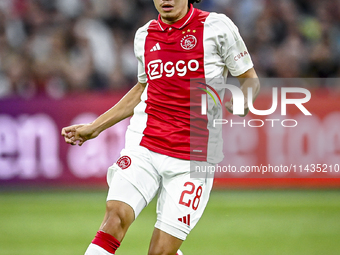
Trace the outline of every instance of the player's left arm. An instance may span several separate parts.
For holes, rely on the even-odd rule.
[[[241,89],[243,93],[244,97],[244,115],[239,116],[243,117],[247,115],[249,111],[248,102],[248,88],[252,88],[252,101],[253,103],[256,99],[259,93],[260,89],[260,83],[258,77],[254,68],[250,69],[244,73],[238,76],[237,77],[240,83]],[[233,99],[232,99],[228,102],[226,102],[225,106],[229,112],[233,113]]]

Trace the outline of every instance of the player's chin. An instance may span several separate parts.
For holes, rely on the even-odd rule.
[[[175,22],[178,18],[178,15],[173,11],[169,11],[167,12],[163,12],[161,13],[161,17],[166,20],[171,22]]]
[[[163,20],[172,21],[174,20],[174,15],[170,12],[165,12],[161,15],[163,19]]]

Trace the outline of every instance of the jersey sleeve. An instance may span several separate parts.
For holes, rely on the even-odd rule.
[[[234,76],[238,76],[244,73],[253,67],[252,61],[246,46],[241,36],[237,27],[226,15],[222,14],[218,14],[214,13],[213,16],[217,25],[213,26],[218,29],[217,34],[217,48],[220,55],[223,61],[230,72]]]
[[[145,46],[145,41],[147,34],[147,29],[149,25],[149,23],[147,23],[147,24],[137,30],[134,41],[134,52],[136,57],[138,61],[138,81],[141,83],[146,83],[147,81],[147,76],[145,72],[145,60],[144,56]]]

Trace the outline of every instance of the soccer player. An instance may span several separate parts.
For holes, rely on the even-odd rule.
[[[190,165],[200,164],[210,166],[221,161],[223,157],[221,132],[217,132],[212,128],[211,119],[216,118],[216,111],[209,106],[207,110],[209,117],[205,116],[199,121],[200,125],[192,127],[200,134],[190,138],[190,81],[196,77],[204,80],[227,77],[228,71],[234,76],[239,78],[244,95],[246,96],[248,86],[252,88],[254,101],[259,89],[259,85],[250,56],[237,28],[229,18],[222,14],[210,13],[194,8],[192,4],[201,0],[154,0],[154,4],[159,13],[158,20],[152,20],[138,30],[135,37],[134,46],[135,54],[138,60],[138,83],[114,106],[91,123],[70,126],[63,128],[62,133],[67,143],[81,145],[86,141],[96,137],[104,130],[126,118],[132,116],[126,135],[126,143],[117,162],[109,168],[107,177],[109,188],[104,219],[96,235],[85,254],[89,255],[100,254],[114,254],[124,237],[129,227],[143,209],[157,193],[157,219],[149,248],[149,255],[176,255],[183,241],[199,220],[206,206],[212,186],[213,179],[205,176],[198,178],[190,178]],[[225,104],[229,111],[233,111],[233,100]],[[198,147],[191,153],[191,146]],[[245,103],[245,111],[247,114],[247,103]]]

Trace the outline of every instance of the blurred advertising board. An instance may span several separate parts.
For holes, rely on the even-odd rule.
[[[124,134],[129,121],[125,120],[118,124],[113,128],[107,130],[95,139],[87,142],[82,147],[67,145],[61,135],[61,129],[72,124],[87,123],[92,121],[102,113],[111,107],[122,97],[124,93],[117,93],[112,95],[91,93],[78,95],[71,95],[59,100],[43,97],[39,97],[29,100],[17,98],[0,100],[0,184],[5,185],[19,184],[24,185],[86,185],[91,184],[106,185],[105,177],[107,169],[119,156],[120,151],[124,145]]]
[[[332,93],[325,89],[311,90],[311,100],[304,105],[312,115],[307,117],[294,105],[287,106],[287,116],[272,115],[268,116],[256,116],[251,113],[244,118],[225,113],[223,129],[225,159],[219,164],[220,170],[215,172],[215,183],[217,188],[238,188],[315,187],[340,187],[340,93]],[[4,187],[9,186],[77,186],[106,185],[106,171],[119,157],[120,150],[124,147],[125,131],[129,123],[128,119],[105,131],[95,139],[87,142],[82,147],[67,145],[60,134],[62,127],[73,124],[90,122],[117,102],[124,93],[87,93],[78,95],[68,95],[61,99],[53,99],[45,97],[38,97],[29,100],[14,98],[0,100],[0,185]],[[261,93],[254,106],[258,109],[269,109],[272,104],[272,93]]]

